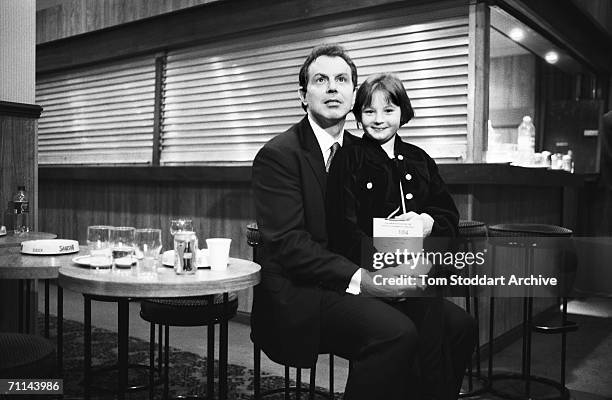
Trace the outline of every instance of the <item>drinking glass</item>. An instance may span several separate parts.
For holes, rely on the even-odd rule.
[[[110,239],[112,252],[113,262],[116,268],[130,268],[131,266],[136,264],[136,260],[133,256],[134,252],[134,247],[135,228],[131,227],[112,227],[110,234]]]
[[[140,268],[139,273],[146,275],[154,274],[156,271],[157,260],[159,256],[162,247],[161,236],[161,229],[146,229],[137,229],[135,232],[135,240],[136,246],[139,256],[142,255],[142,259],[139,264]]]
[[[110,269],[112,265],[112,258],[110,240],[110,231],[112,227],[97,225],[87,227],[87,242],[90,253],[90,267],[97,269]]]
[[[171,219],[170,230],[171,235],[174,236],[177,232],[188,231],[194,231],[193,227],[193,223],[192,219],[186,218],[181,218],[175,218]]]

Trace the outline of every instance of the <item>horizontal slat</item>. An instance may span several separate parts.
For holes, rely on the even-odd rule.
[[[39,165],[59,165],[82,164],[88,165],[105,164],[146,164],[150,163],[150,149],[137,150],[133,149],[129,149],[129,151],[123,152],[116,151],[112,153],[96,151],[82,151],[78,153],[70,154],[63,152],[58,152],[39,154]]]
[[[77,115],[85,115],[95,117],[109,115],[119,115],[128,114],[137,110],[139,112],[152,109],[154,105],[154,99],[132,102],[113,103],[102,105],[97,105],[88,107],[68,108],[62,109],[49,107],[44,109],[45,117],[48,121],[52,121],[56,118],[61,118],[65,119]]]
[[[108,130],[113,129],[131,127],[144,127],[151,126],[150,121],[126,121],[122,122],[118,122],[106,124],[97,124],[85,125],[62,127],[61,130],[63,132],[86,131],[90,129],[94,130],[97,129],[99,130],[104,129]],[[60,128],[47,128],[42,126],[38,128],[40,132],[58,131]]]
[[[49,140],[57,139],[61,138],[66,139],[77,139],[83,137],[107,136],[110,134],[130,136],[132,135],[145,134],[150,136],[152,133],[152,127],[144,127],[142,128],[130,128],[122,129],[100,130],[94,130],[88,129],[87,131],[67,132],[55,131],[57,132],[45,133],[39,134],[39,143]]]
[[[188,124],[167,125],[167,132],[172,132],[189,131],[193,132],[210,130],[240,128],[246,125],[254,127],[269,126],[274,126],[279,128],[275,132],[283,132],[282,127],[287,127],[300,118],[292,117],[281,117],[269,121],[253,120],[249,120],[248,123],[243,120],[223,121],[203,122]],[[457,125],[467,125],[467,115],[461,116],[428,117],[420,118],[415,118],[409,122],[412,127],[431,127]]]
[[[131,113],[108,113],[103,116],[95,116],[83,114],[74,116],[74,119],[68,120],[64,118],[56,119],[48,121],[44,124],[44,129],[59,128],[69,126],[73,127],[76,126],[85,126],[104,125],[111,124],[117,121],[119,116],[123,124],[126,122],[144,121],[150,121],[153,117],[152,110],[138,110]]]
[[[96,141],[88,141],[84,143],[80,142],[76,142],[71,145],[71,151],[75,152],[78,151],[90,150],[107,151],[111,153],[118,149],[120,150],[126,148],[139,148],[152,147],[152,142],[148,140],[129,141],[119,138],[115,140],[109,140],[113,138],[105,138],[106,140]],[[44,149],[47,151],[60,151],[66,148],[62,145],[45,145]]]
[[[240,107],[212,107],[206,108],[206,116],[191,111],[187,112],[183,111],[164,115],[164,123],[167,127],[178,125],[196,123],[203,121],[208,122],[234,120],[263,119],[273,119],[290,115],[298,116],[303,113],[301,108],[294,107],[295,102],[268,103],[255,105],[251,107],[244,107],[241,111]],[[462,107],[450,107],[420,108],[415,110],[417,117],[449,115],[467,114],[467,106]],[[287,112],[292,108],[297,112],[291,113]]]

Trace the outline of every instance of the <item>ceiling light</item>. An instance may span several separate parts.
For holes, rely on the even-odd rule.
[[[544,59],[550,64],[554,64],[559,60],[559,56],[557,52],[553,51],[550,51],[546,53]]]
[[[523,29],[519,28],[512,28],[514,29],[510,30],[509,35],[511,39],[517,42],[519,42],[524,39],[525,35]]]

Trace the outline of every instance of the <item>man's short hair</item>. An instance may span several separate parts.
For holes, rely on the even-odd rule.
[[[314,48],[304,62],[299,72],[299,80],[300,90],[306,93],[308,80],[308,71],[309,67],[317,58],[322,56],[335,57],[340,57],[350,66],[353,87],[356,87],[357,83],[357,69],[354,63],[343,47],[337,44],[324,44]]]
[[[384,94],[388,101],[399,107],[401,111],[400,126],[411,120],[414,116],[414,112],[410,100],[400,79],[394,75],[389,73],[381,73],[369,76],[360,86],[357,92],[353,109],[353,113],[358,123],[361,123],[362,111],[364,107],[368,107],[371,103],[374,92],[380,91]]]

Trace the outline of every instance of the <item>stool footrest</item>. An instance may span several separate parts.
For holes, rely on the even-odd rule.
[[[92,366],[91,374],[92,378],[98,375],[119,369],[119,364],[109,364],[111,365],[96,366]],[[94,390],[105,393],[112,393],[116,394],[121,392],[115,387],[98,386],[94,381],[89,385]],[[128,386],[126,389],[127,392],[141,391],[149,388],[149,382],[146,383]],[[128,363],[128,369],[135,369],[148,370],[150,369],[149,365],[142,364]],[[153,372],[158,375],[158,377],[154,382],[154,386],[156,386],[162,382],[163,382],[163,378],[159,376],[159,373],[154,367]],[[84,384],[83,380],[80,384]]]
[[[570,400],[570,395],[569,390],[558,382],[552,379],[531,375],[525,377],[521,373],[509,372],[501,372],[492,375],[490,378],[490,383],[489,392],[500,397],[513,400]],[[559,393],[556,395],[537,397],[532,394],[523,393],[519,394],[509,393],[498,389],[493,386],[494,381],[509,380],[520,381],[524,383],[528,381],[532,382],[536,382],[543,385],[549,386],[556,390]],[[517,385],[513,385],[513,389],[517,387]]]
[[[552,326],[532,325],[532,330],[539,333],[550,334],[556,334],[566,332],[570,332],[578,330],[578,326],[575,322],[567,321],[564,325]]]
[[[278,388],[261,391],[259,398],[279,393],[284,393],[286,389],[284,387]],[[300,387],[300,393],[307,395],[309,392],[309,388],[306,384]],[[315,389],[315,394],[321,396],[325,397],[329,396],[329,392],[325,392]],[[297,386],[291,386],[287,389],[289,393],[297,393]]]

